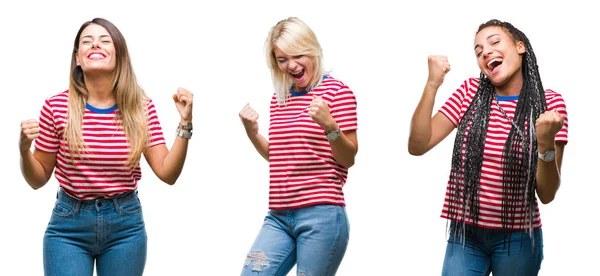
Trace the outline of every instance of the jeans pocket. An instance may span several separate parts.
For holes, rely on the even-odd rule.
[[[57,201],[52,211],[53,215],[61,217],[67,217],[72,215],[74,210],[73,211],[73,206],[68,205],[59,201]]]
[[[136,214],[141,212],[141,203],[139,199],[140,198],[135,197],[131,199],[124,202],[120,205],[120,211],[122,211],[122,213],[129,214]]]

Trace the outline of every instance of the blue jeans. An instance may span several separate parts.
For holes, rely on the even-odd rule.
[[[110,199],[104,199],[80,201],[69,196],[61,189],[58,194],[54,209],[44,237],[43,251],[45,276],[93,276],[94,261],[96,261],[97,276],[129,275],[133,276],[142,275],[146,260],[147,238],[139,199],[136,192],[129,192]]]
[[[543,246],[542,229],[533,230],[533,248],[529,232],[521,231],[513,231],[510,243],[506,240],[502,230],[487,229],[471,225],[466,225],[464,238],[465,242],[463,244],[463,238],[458,236],[454,237],[454,232],[451,230],[446,251],[442,274],[444,276],[451,276],[458,275],[462,276],[479,275],[489,275],[491,271],[494,276],[525,276],[538,275],[543,257]]]
[[[286,275],[297,262],[297,275],[317,275],[322,276],[335,275],[345,253],[349,239],[349,227],[345,207],[333,205],[315,205],[308,207],[278,211],[271,210],[265,218],[263,226],[246,258],[241,275],[260,276],[264,275],[275,276]]]

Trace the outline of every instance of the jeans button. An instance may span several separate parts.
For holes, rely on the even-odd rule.
[[[97,204],[98,207],[101,207],[103,204],[102,200],[101,202],[100,200]]]

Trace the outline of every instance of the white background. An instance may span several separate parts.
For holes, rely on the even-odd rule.
[[[544,258],[540,275],[591,275],[597,267],[599,240],[595,219],[598,207],[595,201],[599,192],[596,127],[597,120],[599,47],[597,14],[586,1],[563,1],[558,5],[548,2],[526,4],[519,1],[474,1],[459,3],[452,1],[410,1],[410,5],[361,0],[356,4],[339,1],[221,1],[191,4],[170,0],[157,4],[127,1],[17,1],[0,3],[0,90],[4,97],[0,111],[5,127],[0,139],[5,154],[1,169],[0,275],[42,275],[42,238],[50,216],[58,185],[54,178],[40,190],[33,191],[22,178],[19,167],[18,139],[19,121],[37,117],[45,99],[68,88],[69,67],[74,36],[82,23],[95,17],[103,17],[115,23],[126,38],[136,74],[142,86],[155,102],[169,148],[175,138],[174,131],[179,120],[171,95],[181,86],[195,92],[194,130],[184,171],[174,187],[161,183],[143,162],[143,177],[139,187],[149,239],[145,275],[239,275],[246,255],[261,226],[268,202],[268,166],[248,141],[237,113],[248,102],[260,113],[260,132],[267,136],[269,103],[273,90],[263,51],[264,41],[271,26],[289,16],[298,16],[315,31],[324,50],[325,65],[354,91],[358,101],[359,151],[344,189],[351,226],[350,245],[337,275],[440,275],[445,249],[445,221],[439,217],[449,170],[454,132],[436,148],[421,158],[410,156],[407,151],[409,123],[427,78],[427,54],[448,55],[452,68],[436,98],[436,111],[465,78],[479,75],[472,41],[479,24],[493,18],[511,22],[529,37],[538,59],[544,86],[563,94],[569,114],[569,143],[566,147],[563,165],[562,185],[554,202],[541,206],[544,235]]]

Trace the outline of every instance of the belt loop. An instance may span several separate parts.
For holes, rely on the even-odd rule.
[[[76,198],[75,203],[74,210],[75,214],[78,214],[80,209],[81,204],[81,200],[77,200]]]
[[[120,198],[116,197],[112,199],[113,201],[114,206],[116,214],[117,213],[119,213],[120,209],[119,199]]]

